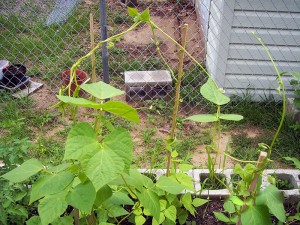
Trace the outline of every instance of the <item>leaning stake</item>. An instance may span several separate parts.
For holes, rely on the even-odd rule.
[[[260,169],[260,168],[263,163],[267,157],[267,152],[260,152],[259,158],[257,163],[256,168],[258,169],[258,173],[255,173],[254,177],[248,189],[250,195],[254,192],[255,192],[257,184],[260,174],[259,175]],[[237,224],[235,225],[242,225],[241,220],[241,214],[238,218]],[[247,208],[247,205],[243,205],[241,210],[242,214]]]
[[[170,139],[173,140],[175,139],[175,132],[177,120],[177,115],[179,106],[180,98],[180,92],[181,82],[183,74],[183,67],[184,51],[181,49],[179,49],[178,57],[179,59],[178,72],[178,76],[176,84],[175,100],[174,105],[172,117],[172,123],[170,135]],[[181,45],[182,45],[184,49],[186,44],[186,40],[187,30],[188,24],[184,24],[182,27],[182,32]],[[169,176],[170,171],[171,159],[171,152],[168,153],[168,158],[166,175]]]

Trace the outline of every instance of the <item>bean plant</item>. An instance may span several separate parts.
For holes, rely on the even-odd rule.
[[[148,220],[152,220],[152,224],[185,224],[189,214],[195,215],[195,208],[207,203],[208,199],[193,198],[191,193],[195,192],[192,179],[187,173],[193,166],[186,164],[181,164],[177,152],[173,150],[177,143],[175,129],[177,124],[173,125],[170,136],[165,140],[164,146],[168,156],[166,174],[156,177],[131,168],[133,146],[131,136],[126,129],[113,127],[107,113],[139,124],[138,111],[125,103],[113,100],[109,100],[125,92],[102,82],[78,84],[76,78],[76,70],[84,60],[89,58],[105,42],[110,49],[126,33],[135,29],[142,23],[148,23],[151,27],[158,53],[170,71],[173,78],[176,82],[177,91],[172,121],[176,121],[178,109],[180,88],[180,76],[176,77],[161,53],[155,33],[158,30],[177,45],[180,51],[185,54],[201,68],[208,77],[207,82],[201,87],[200,91],[203,97],[216,105],[216,113],[191,116],[186,119],[198,122],[213,122],[214,139],[211,145],[206,147],[209,158],[208,164],[211,178],[215,178],[215,160],[211,156],[211,151],[220,152],[220,126],[221,120],[240,121],[243,117],[239,114],[221,114],[221,106],[227,104],[230,100],[217,85],[208,72],[186,50],[183,45],[179,44],[154,23],[150,18],[149,9],[139,13],[136,9],[128,8],[129,14],[133,18],[135,23],[127,30],[98,43],[89,53],[81,58],[72,66],[70,76],[70,83],[61,89],[57,97],[60,101],[56,105],[65,114],[69,113],[73,121],[73,125],[66,140],[63,162],[56,166],[46,165],[33,157],[1,177],[15,183],[23,182],[38,174],[38,179],[31,185],[30,204],[38,203],[38,215],[31,216],[26,224],[98,224],[102,225],[115,224],[121,224],[126,221],[141,225]],[[267,159],[258,168],[250,164],[243,168],[237,165],[234,172],[241,177],[241,182],[231,192],[231,196],[224,206],[230,216],[224,214],[216,213],[217,218],[229,223],[239,223],[239,216],[243,225],[254,224],[269,224],[269,213],[274,214],[280,221],[284,221],[285,217],[281,199],[275,186],[270,186],[261,193],[258,184],[255,192],[247,192],[255,175],[260,174],[266,165]],[[94,118],[93,123],[79,122],[76,117],[79,106],[89,109],[89,116]],[[92,98],[79,97],[79,90],[86,91]],[[269,159],[274,141],[266,148]],[[70,85],[74,82],[78,86],[72,94]],[[280,85],[279,91],[284,94],[284,86]],[[275,141],[280,129],[282,121],[275,135]],[[282,84],[281,77],[278,77]]]
[[[195,192],[192,179],[187,173],[192,167],[192,165],[180,164],[176,152],[171,150],[175,142],[168,139],[165,147],[170,150],[174,168],[165,175],[153,179],[131,167],[133,146],[131,137],[128,131],[122,128],[114,128],[107,113],[139,124],[138,111],[125,103],[112,100],[106,101],[125,92],[103,82],[77,84],[75,72],[77,68],[83,60],[87,58],[106,41],[110,47],[123,35],[143,22],[149,22],[152,28],[157,27],[150,21],[149,10],[139,13],[134,9],[129,8],[129,14],[134,17],[135,24],[126,31],[100,42],[91,52],[77,61],[71,69],[70,84],[62,88],[56,98],[60,100],[55,106],[62,110],[64,115],[70,114],[73,124],[66,141],[63,162],[56,166],[46,165],[38,160],[33,158],[26,161],[18,167],[3,175],[2,177],[14,183],[24,182],[38,174],[38,179],[32,184],[29,204],[38,203],[38,215],[34,215],[25,223],[30,224],[122,224],[122,222],[127,221],[142,225],[148,219],[152,220],[152,224],[185,224],[189,214],[195,215],[195,208],[205,204],[207,200],[192,197],[191,193]],[[94,117],[93,123],[79,122],[76,116],[78,107],[87,108],[91,112],[89,116]],[[78,97],[80,89],[89,94],[91,98]],[[76,90],[72,93],[70,88],[73,81],[77,86]]]
[[[292,78],[294,79],[290,80],[290,84],[292,85],[294,89],[294,93],[295,97],[293,101],[294,105],[297,109],[300,109],[300,73],[296,72],[291,72],[291,75],[294,77]]]

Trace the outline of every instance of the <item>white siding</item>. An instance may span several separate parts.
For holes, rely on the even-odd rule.
[[[211,0],[211,5],[209,17],[208,39],[207,46],[207,68],[220,87],[222,87],[230,94],[241,94],[250,93],[254,94],[255,100],[259,99],[262,94],[267,98],[271,94],[276,94],[277,83],[275,71],[266,53],[253,34],[254,31],[263,41],[270,51],[280,72],[300,71],[300,0]],[[289,84],[289,77],[284,77],[284,82],[288,91],[293,89]]]

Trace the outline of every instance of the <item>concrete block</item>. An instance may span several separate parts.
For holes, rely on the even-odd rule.
[[[153,99],[161,97],[167,96],[172,86],[172,79],[169,71],[165,70],[159,70],[155,71],[124,71],[125,81],[126,101],[129,101],[137,99],[142,99],[144,100],[149,99]]]
[[[202,181],[209,176],[209,170],[205,169],[196,169],[194,170],[195,190],[197,194],[198,195],[203,198],[216,199],[224,199],[228,197],[229,196],[229,192],[227,189],[211,190],[204,190],[201,185]],[[230,180],[230,172],[225,172],[225,170],[216,169],[215,172],[217,174],[225,177],[226,185],[228,185]]]
[[[299,191],[300,187],[300,182],[299,178],[300,172],[299,170],[285,169],[279,169],[271,170],[273,169],[268,169],[263,172],[263,181],[262,185],[263,187],[267,187],[270,184],[268,180],[268,176],[276,174],[277,177],[283,180],[287,180],[289,183],[293,185],[293,189],[289,190],[280,190],[283,194],[286,202],[296,202],[300,200],[300,195]]]

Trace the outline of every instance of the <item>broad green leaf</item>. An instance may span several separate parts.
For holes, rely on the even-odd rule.
[[[57,174],[50,174],[40,177],[32,186],[32,188],[30,196],[30,204],[35,201],[45,196],[53,194],[60,192],[70,185],[74,178],[74,175],[69,172],[65,171]]]
[[[98,225],[114,225],[116,224],[104,222],[100,222],[100,224]]]
[[[73,219],[71,216],[63,216],[65,217],[61,217],[52,222],[51,225],[72,225],[74,224]]]
[[[157,187],[167,192],[167,193],[176,194],[174,195],[179,194],[184,190],[185,186],[165,176],[161,176],[158,180],[156,184]]]
[[[184,173],[176,173],[175,176],[177,181],[181,184],[185,186],[185,189],[189,190],[194,191],[194,187],[193,178],[190,176]]]
[[[167,208],[164,212],[165,217],[169,219],[175,223],[176,221],[177,216],[175,215],[177,215],[177,211],[175,206],[171,205],[171,206]]]
[[[150,15],[149,8],[147,8],[147,9],[143,11],[140,15],[140,20],[144,22],[149,22],[150,20]]]
[[[293,162],[295,167],[298,169],[300,169],[300,162],[297,158],[291,157],[282,157],[286,160],[291,161]]]
[[[41,220],[39,216],[34,216],[30,218],[30,219],[26,221],[26,225],[41,225]]]
[[[234,168],[234,174],[237,174],[241,176],[242,178],[243,174],[243,169],[241,165],[240,164],[236,164]]]
[[[227,212],[232,213],[236,212],[235,206],[234,205],[232,201],[225,201],[224,205],[223,206],[224,210]]]
[[[300,73],[298,72],[291,72],[291,75],[296,78],[300,79]]]
[[[95,102],[82,98],[76,98],[68,96],[57,95],[57,98],[63,102],[65,103],[72,104],[72,105],[84,107],[89,108],[98,109],[102,108],[102,104]]]
[[[64,163],[59,165],[51,167],[50,167],[46,170],[48,170],[48,172],[54,173],[58,173],[62,171],[66,170],[72,166],[72,164],[70,163]]]
[[[112,192],[111,188],[107,185],[104,185],[103,187],[99,189],[96,195],[96,198],[94,204],[98,207],[100,207],[100,205],[112,196]]]
[[[214,122],[218,121],[218,119],[215,114],[197,114],[199,115],[195,115],[188,117],[185,119],[183,120],[191,120],[197,122]]]
[[[129,16],[134,17],[139,15],[138,10],[135,8],[127,7],[128,12]]]
[[[219,117],[220,119],[234,121],[239,121],[243,119],[243,116],[235,114],[220,114]]]
[[[204,98],[208,100],[217,105],[222,105],[226,104],[231,100],[227,96],[223,94],[221,90],[217,87],[216,83],[210,78],[209,78],[205,84],[200,88],[200,92]]]
[[[129,169],[131,165],[132,161],[132,154],[133,146],[132,139],[129,132],[125,129],[121,128],[117,129],[116,129],[111,133],[104,138],[103,142],[103,146],[104,150],[108,149],[108,150],[113,152],[121,158],[125,165],[125,170],[128,174],[129,173]]]
[[[196,198],[192,201],[193,206],[198,207],[199,207],[207,203],[209,200],[206,199]]]
[[[177,216],[178,218],[179,224],[184,225],[182,224],[186,224],[186,221],[189,215],[187,211],[186,210],[182,210],[179,212],[177,212]]]
[[[1,176],[2,177],[12,182],[18,183],[23,181],[34,175],[43,169],[43,165],[36,159],[29,159],[18,167]]]
[[[195,214],[195,210],[192,204],[192,200],[191,193],[185,193],[181,198],[181,200],[184,206],[190,213],[191,214],[194,216]]]
[[[256,204],[259,205],[266,205],[269,209],[272,214],[277,217],[278,220],[284,223],[286,218],[285,211],[283,204],[283,196],[281,192],[273,185],[270,185],[260,193],[256,199]]]
[[[96,211],[96,213],[97,213],[100,224],[107,222],[109,218],[108,213],[102,206],[100,209],[99,207]]]
[[[96,83],[84,84],[80,86],[83,90],[95,97],[102,100],[114,97],[119,95],[124,94],[124,91],[117,89],[112,86],[101,81],[100,81]]]
[[[108,201],[110,203],[114,205],[134,205],[134,203],[132,199],[128,196],[128,193],[125,193],[120,191],[118,192],[114,192],[112,196]]]
[[[125,167],[124,161],[116,154],[110,149],[106,147],[102,148],[104,149],[99,150],[96,154],[92,156],[92,158],[86,161],[85,165],[83,165],[83,168],[88,178],[90,179],[94,186],[96,191],[97,191],[102,187],[107,184],[114,179],[123,172],[123,171]]]
[[[97,191],[109,182],[113,180],[120,174],[125,171],[128,172],[131,164],[132,156],[132,150],[133,146],[129,132],[124,129],[116,129],[111,133],[105,137],[101,146],[98,142],[96,136],[91,146],[94,150],[88,150],[91,152],[85,152],[85,153],[81,160],[82,166],[87,176],[92,182],[96,190]]]
[[[101,149],[101,146],[98,141],[97,135],[92,127],[87,123],[79,123],[72,128],[68,135],[66,143],[65,150],[64,160],[71,159],[80,160],[83,154],[87,154],[91,152],[95,153]]]
[[[128,213],[123,207],[119,205],[109,204],[109,205],[105,203],[104,202],[103,207],[107,210],[110,217],[116,217],[114,218],[126,215],[128,215]]]
[[[241,214],[241,221],[243,225],[272,225],[269,212],[267,207],[258,205],[254,205],[247,208],[247,210]]]
[[[102,107],[103,107],[103,110],[119,116],[130,121],[132,121],[136,123],[139,123],[139,116],[136,109],[125,103],[116,101],[109,101],[105,103],[104,103]]]
[[[5,174],[0,177],[2,177],[12,182],[21,182],[25,180],[34,175],[43,169],[43,165],[36,159],[29,159],[29,160],[25,162],[18,167]]]
[[[68,205],[66,201],[65,200],[65,193],[58,193],[60,194],[52,195],[41,200],[38,206],[38,211],[41,219],[42,225],[48,225],[48,224],[53,222],[63,214],[67,208]]]
[[[244,181],[249,183],[252,182],[255,170],[256,170],[256,167],[252,164],[246,164],[246,166],[244,168],[242,176]]]
[[[155,219],[158,221],[159,221],[160,215],[160,206],[159,199],[158,195],[154,192],[148,189],[144,189],[142,192],[138,193],[137,194],[139,200],[144,207],[146,209],[150,212],[154,219]]]
[[[213,212],[216,218],[220,221],[222,221],[226,223],[230,222],[230,220],[227,216],[220,212]]]
[[[235,205],[242,206],[244,205],[244,203],[239,197],[235,196],[232,196],[228,199],[231,200]]]
[[[125,174],[122,176],[124,176],[126,181],[128,184],[128,185],[132,186],[140,191],[141,191],[145,188],[143,187],[150,188],[154,185],[152,180],[148,177],[146,175],[142,174],[138,171],[135,169],[131,169],[129,175]]]
[[[146,221],[146,219],[141,215],[136,215],[135,218],[135,224],[138,225],[143,225]]]
[[[67,203],[75,208],[77,208],[83,212],[83,213],[90,214],[91,211],[96,197],[96,193],[93,185],[89,180],[88,182],[82,183],[78,185],[73,189],[69,192],[66,199]]]
[[[188,171],[193,169],[194,166],[190,164],[179,164],[179,170],[182,172],[188,172]]]
[[[142,206],[139,207],[134,209],[133,214],[136,215],[142,215],[143,211],[144,210],[140,207]]]
[[[159,200],[160,204],[160,208],[162,212],[163,211],[166,209],[167,205],[167,201],[163,199],[161,199]]]
[[[166,218],[163,223],[163,225],[176,225],[176,223],[175,223],[171,220],[167,218]]]
[[[152,224],[153,225],[157,225],[162,224],[165,220],[166,219],[163,213],[161,211],[160,214],[159,220],[157,220],[154,218],[153,217]]]
[[[300,213],[299,212],[297,213],[293,216],[289,216],[288,219],[289,222],[294,220],[297,221],[297,220],[300,221]]]

